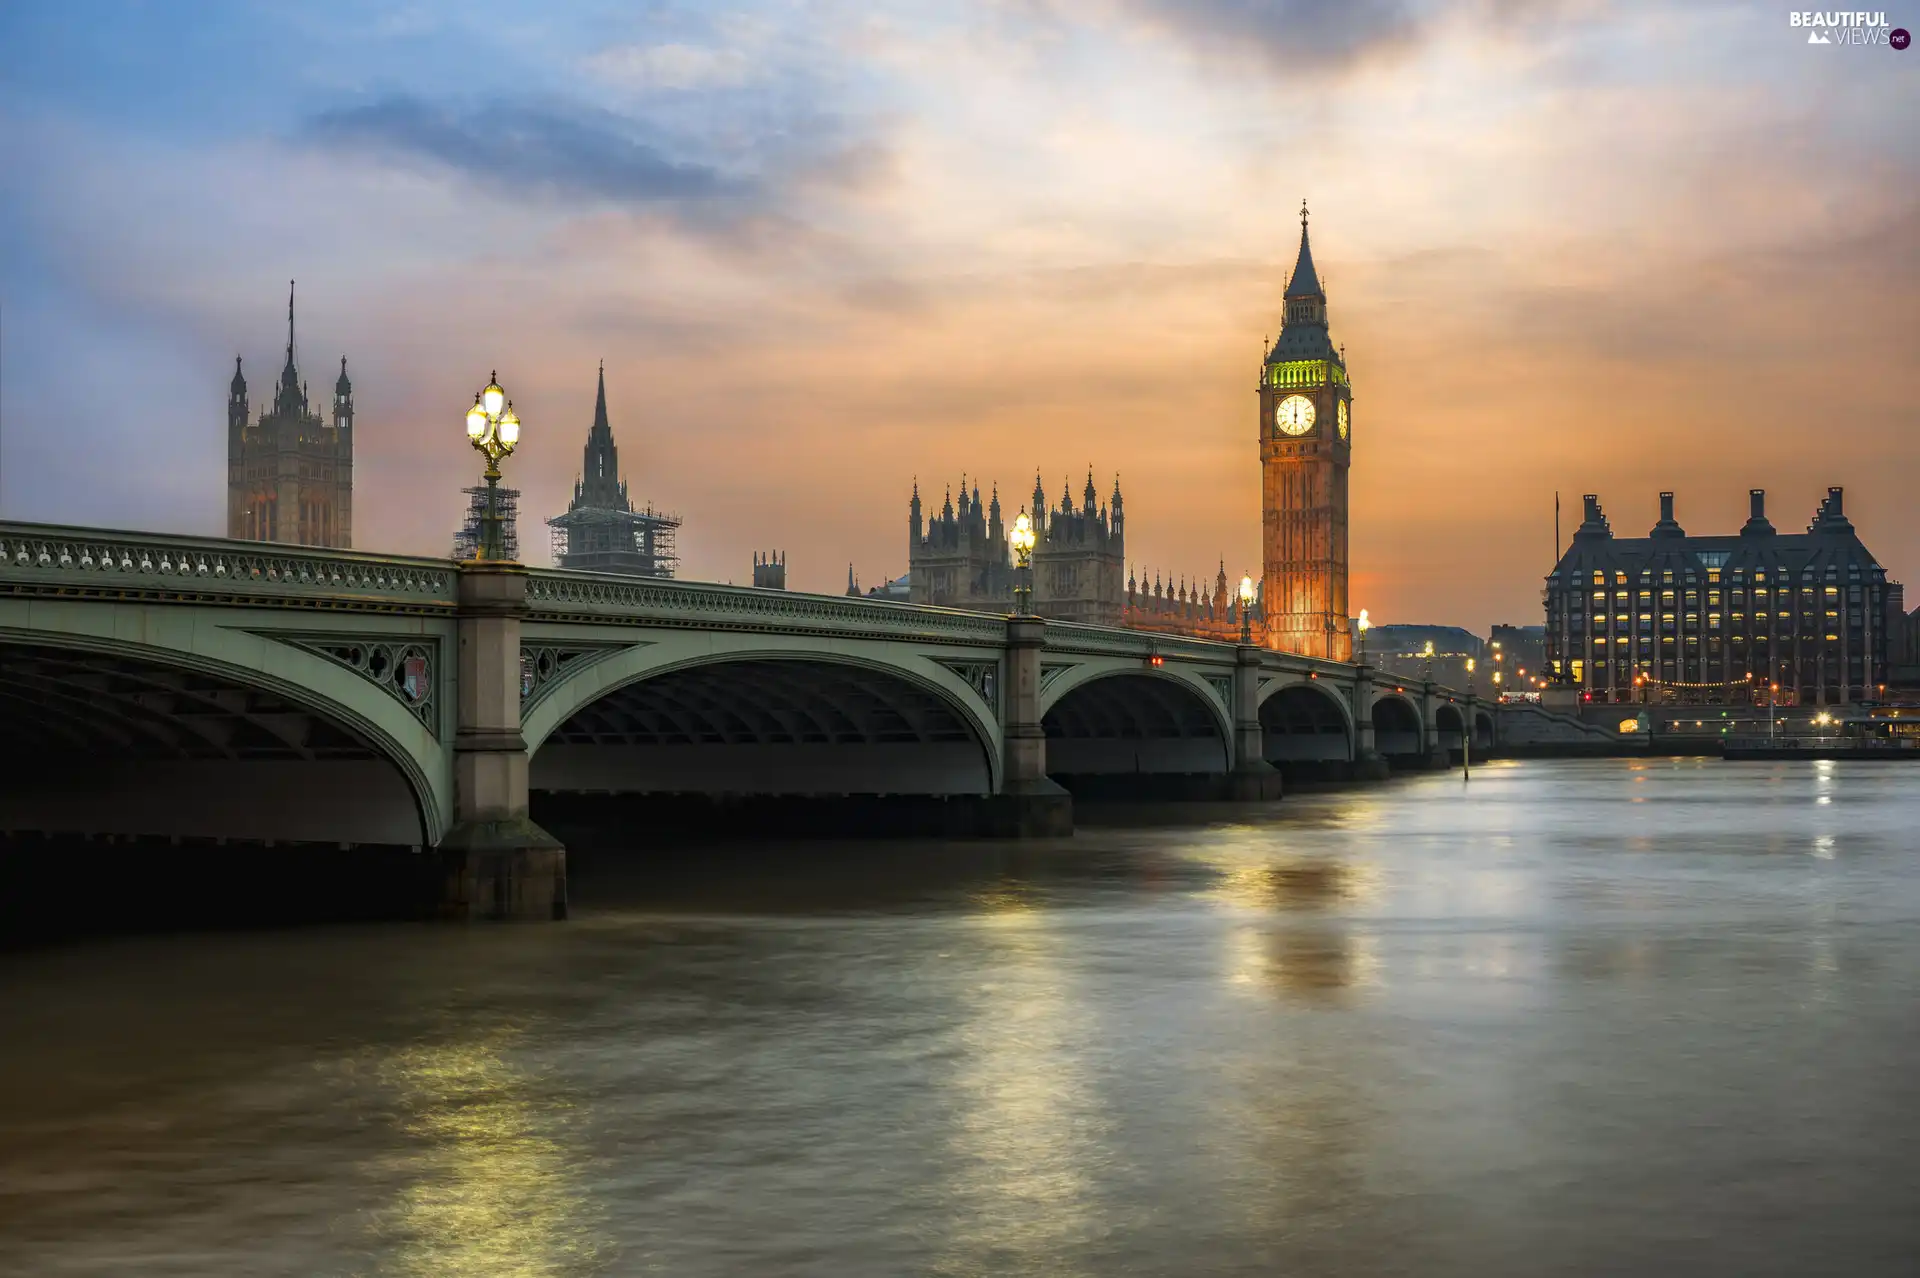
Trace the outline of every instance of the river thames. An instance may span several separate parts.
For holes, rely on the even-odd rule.
[[[0,955],[0,1272],[39,1275],[1723,1274],[1911,1273],[1920,1262],[1920,773],[1900,764],[1610,760],[1500,763],[1199,819],[1120,811],[1054,844],[810,844],[577,860],[571,923],[516,926],[361,926],[113,938]]]

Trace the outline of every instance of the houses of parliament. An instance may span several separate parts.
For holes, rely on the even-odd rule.
[[[1304,204],[1297,258],[1285,289],[1282,327],[1258,370],[1255,434],[1262,493],[1262,568],[1247,616],[1223,561],[1213,581],[1136,578],[1128,569],[1124,502],[1118,478],[1103,502],[1090,472],[1076,504],[1070,485],[1056,507],[1036,478],[1029,515],[1037,541],[1032,558],[1032,608],[1046,618],[1238,641],[1245,631],[1270,648],[1337,660],[1350,659],[1348,612],[1348,477],[1352,453],[1352,390],[1342,349],[1331,339],[1325,291],[1314,266]],[[353,395],[343,356],[330,405],[315,404],[297,369],[293,297],[290,285],[286,357],[269,407],[252,419],[246,381],[237,358],[228,404],[228,535],[232,538],[340,548],[352,547]],[[956,498],[950,489],[938,513],[927,517],[917,483],[910,498],[908,598],[917,603],[1002,613],[1013,605],[1015,577],[1009,535],[1012,523],[995,490],[986,498],[963,480]],[[619,470],[608,418],[603,371],[579,483],[568,511],[550,520],[556,563],[647,576],[673,576],[678,517],[632,506]]]
[[[228,404],[228,496],[227,535],[231,538],[337,548],[352,547],[353,399],[344,355],[327,416],[313,403],[296,367],[293,290],[290,283],[286,358],[269,407],[255,420],[250,420],[249,398],[240,358],[236,357]]]
[[[1267,647],[1336,660],[1351,659],[1348,607],[1348,476],[1352,453],[1352,390],[1343,353],[1331,340],[1325,292],[1313,261],[1304,204],[1297,259],[1285,290],[1282,330],[1262,362],[1257,389],[1256,439],[1262,479],[1262,569],[1247,629]],[[1123,499],[1118,481],[1103,505],[1089,475],[1077,508],[1070,491],[1052,508],[1037,479],[1033,495],[1032,608],[1044,617],[1237,641],[1242,634],[1241,606],[1223,561],[1212,583],[1138,580],[1127,568]],[[1009,522],[996,490],[984,505],[977,483],[970,492],[963,478],[957,507],[950,492],[938,514],[926,520],[917,483],[909,503],[909,597],[916,603],[1005,612],[1013,605],[1014,573],[1007,536]]]

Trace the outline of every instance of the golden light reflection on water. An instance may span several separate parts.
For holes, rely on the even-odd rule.
[[[1380,982],[1380,960],[1374,937],[1345,928],[1263,927],[1251,924],[1234,927],[1225,935],[1227,983],[1262,996],[1277,993],[1306,1005],[1335,1007],[1349,1004],[1355,995]]]
[[[1380,885],[1378,872],[1371,866],[1336,857],[1275,857],[1270,849],[1228,847],[1213,855],[1193,858],[1217,877],[1204,896],[1230,909],[1265,913],[1277,910],[1310,911],[1353,906],[1373,897]]]
[[[506,1029],[481,1037],[405,1048],[384,1061],[382,1074],[410,1113],[403,1126],[421,1144],[407,1182],[380,1227],[396,1237],[388,1272],[424,1275],[495,1275],[531,1278],[591,1271],[595,1259],[584,1228],[581,1187],[570,1171],[568,1150],[561,1140],[561,1115],[553,1105],[535,1098],[532,1078],[507,1059],[518,1034]]]
[[[1098,1228],[1090,1198],[1092,1166],[1101,1158],[1107,1120],[1085,1077],[1086,1047],[1097,1030],[1064,962],[1064,940],[1024,885],[1006,884],[975,894],[984,911],[972,919],[993,951],[992,979],[974,986],[964,995],[952,1144],[950,1232],[940,1272],[995,1272],[1012,1256],[1056,1274],[1089,1273],[1074,1256]]]

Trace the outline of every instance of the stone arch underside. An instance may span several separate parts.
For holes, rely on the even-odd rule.
[[[1495,741],[1495,726],[1492,716],[1484,710],[1476,710],[1473,715],[1474,731],[1474,742],[1476,749],[1493,747]]]
[[[1370,713],[1373,725],[1376,751],[1387,759],[1424,756],[1419,717],[1412,704],[1395,694],[1376,699]]]
[[[1442,704],[1434,710],[1435,731],[1440,745],[1450,751],[1459,752],[1462,748],[1465,737],[1465,721],[1461,710],[1453,704]]]
[[[1261,702],[1259,711],[1262,728],[1264,756],[1270,762],[1351,761],[1354,752],[1347,717],[1335,694],[1313,681],[1284,687]]]
[[[1094,677],[1064,693],[1042,717],[1047,740],[1047,772],[1056,775],[1147,773],[1224,773],[1228,768],[1228,748],[1218,715],[1201,693],[1180,680],[1130,673]]]
[[[534,790],[559,792],[770,795],[956,795],[992,792],[990,753],[966,717],[943,693],[902,675],[863,665],[804,658],[760,657],[724,659],[672,669],[626,683],[581,706],[542,740],[531,758],[530,785]]]
[[[244,674],[169,664],[162,655],[112,653],[78,647],[10,643],[0,646],[0,830],[13,832],[414,845],[431,842],[416,787],[388,753],[343,715],[332,716],[246,680]]]

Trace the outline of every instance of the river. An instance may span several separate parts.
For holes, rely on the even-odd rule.
[[[1900,763],[1596,760],[1499,763],[1201,818],[1117,812],[1059,844],[825,844],[669,850],[575,864],[576,918],[558,926],[392,925],[122,937],[0,955],[0,1273],[28,1275],[1341,1275],[1910,1274],[1920,1265],[1920,773]]]

